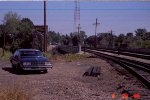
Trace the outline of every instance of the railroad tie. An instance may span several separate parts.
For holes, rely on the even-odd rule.
[[[100,76],[100,67],[96,66],[93,68],[92,75],[92,76],[97,77],[99,74]]]
[[[91,67],[87,69],[85,73],[84,72],[83,76],[91,76],[92,74],[93,69],[94,67],[92,65]]]
[[[89,76],[98,77],[96,76],[100,75],[100,67],[96,66],[91,66],[91,67],[87,69],[85,73],[84,72],[83,76]]]

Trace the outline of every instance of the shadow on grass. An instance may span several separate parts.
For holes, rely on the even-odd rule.
[[[21,75],[31,75],[42,74],[46,74],[48,72],[38,71],[26,71],[22,70],[14,69],[10,67],[5,67],[1,69],[5,71],[6,71],[12,74]]]

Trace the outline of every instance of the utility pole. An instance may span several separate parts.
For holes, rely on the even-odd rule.
[[[77,31],[78,24],[80,24],[80,4],[79,0],[75,0],[75,4],[74,17],[74,22],[73,33],[76,33]]]
[[[6,55],[5,54],[5,32],[3,31],[4,36],[3,34],[3,41],[4,39],[3,44],[3,52],[2,56]]]
[[[74,17],[74,24],[73,33],[77,33],[78,35],[78,49],[79,49],[78,53],[81,53],[81,46],[80,33],[80,28],[81,30],[80,23],[80,4],[79,0],[75,0],[75,4]]]
[[[99,22],[98,24],[98,19],[96,17],[96,23],[92,24],[95,25],[95,49],[97,46],[97,26],[101,24]]]
[[[48,51],[47,50],[47,33],[46,20],[46,0],[44,0],[44,52]]]
[[[113,48],[113,32],[115,32],[111,30],[110,33],[110,37],[108,47],[111,48],[109,47]]]
[[[77,28],[78,30],[78,44],[79,52],[77,53],[81,53],[81,43],[80,34],[80,30],[81,28],[79,23]]]

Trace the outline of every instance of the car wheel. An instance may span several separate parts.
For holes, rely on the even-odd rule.
[[[13,63],[12,65],[12,68],[15,69],[16,69],[16,67]]]
[[[48,71],[47,70],[43,70],[43,73],[47,73]]]
[[[19,63],[16,68],[17,70],[18,75],[19,74],[23,74],[23,70],[24,71],[20,66]]]

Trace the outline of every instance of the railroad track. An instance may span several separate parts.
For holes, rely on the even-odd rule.
[[[110,60],[114,61],[114,62],[119,64],[130,72],[141,81],[141,82],[146,88],[150,89],[150,64],[145,63],[137,61],[133,61],[133,60],[126,59],[111,55],[108,55],[95,50],[87,49],[86,48],[86,52],[88,52],[96,55],[99,56],[103,57]]]
[[[134,53],[130,52],[120,51],[120,54],[128,56],[136,57],[146,59],[150,59],[150,55],[146,54],[142,54]],[[92,49],[95,50],[100,51],[113,53],[118,54],[118,51],[114,50],[101,49],[97,48],[98,49]],[[86,48],[89,49],[91,48]]]

